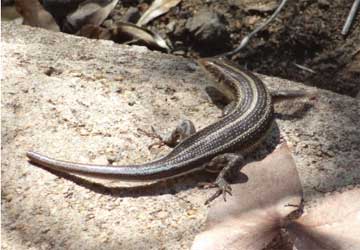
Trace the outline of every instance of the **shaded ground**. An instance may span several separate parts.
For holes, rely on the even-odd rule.
[[[300,0],[298,1],[289,1],[276,20],[252,39],[247,48],[233,58],[240,64],[252,70],[257,72],[302,82],[308,85],[315,86],[355,97],[360,90],[360,14],[356,18],[347,37],[343,37],[340,33],[352,4],[354,0],[339,1],[317,0]],[[185,1],[165,15],[146,25],[151,29],[160,33],[164,36],[168,36],[175,48],[176,54],[192,57],[209,56],[227,51],[238,46],[240,40],[271,14],[279,1],[273,0],[256,1],[252,0],[205,1],[197,0],[193,1]],[[220,22],[225,28],[225,33],[221,34],[220,39],[212,38],[199,43],[199,37],[194,36],[186,27],[193,18],[199,15],[199,10],[219,14]],[[123,18],[130,7],[135,7],[141,10],[145,10],[151,1],[121,1],[111,19],[116,20]],[[299,68],[295,64],[310,68],[314,73]]]
[[[302,82],[309,85],[318,87],[354,97],[360,94],[360,15],[357,15],[347,36],[341,35],[341,30],[354,0],[337,1],[321,0],[300,0],[298,1],[289,1],[276,19],[272,23],[253,38],[246,48],[231,58],[244,67],[256,72]],[[279,4],[280,0],[242,0],[208,1],[197,0],[193,1],[183,1],[164,15],[155,19],[144,26],[158,33],[173,45],[174,49],[171,53],[182,56],[193,58],[217,55],[237,47],[242,39],[270,16]],[[151,0],[136,0],[134,1],[120,1],[107,20],[103,23],[103,27],[112,27],[119,21],[123,21],[136,23],[139,18],[149,7],[152,2]],[[14,2],[9,0],[2,2]]]

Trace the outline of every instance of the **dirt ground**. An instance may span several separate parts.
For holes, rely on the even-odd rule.
[[[360,15],[357,15],[347,36],[341,36],[341,30],[354,0],[339,1],[317,0],[300,0],[298,1],[289,1],[274,22],[256,35],[241,53],[232,57],[235,61],[253,71],[297,81],[354,97],[360,90]],[[178,54],[190,57],[211,56],[228,51],[238,46],[240,40],[271,15],[279,1],[273,0],[266,0],[258,1],[248,0],[204,1],[196,0],[194,1],[183,1],[165,15],[149,23],[146,27],[158,32],[164,37],[168,37]],[[213,43],[201,43],[186,29],[185,24],[205,8],[205,11],[218,13],[226,29],[225,34],[221,39]],[[122,18],[130,7],[135,7],[141,10],[145,10],[152,1],[121,1],[114,12],[112,18],[117,19]],[[296,65],[304,66],[312,70],[312,72],[300,68]],[[168,26],[175,27],[171,30]]]
[[[147,130],[153,125],[161,134],[167,134],[184,118],[194,121],[196,128],[200,129],[214,122],[222,112],[203,95],[202,89],[211,82],[200,68],[188,59],[151,51],[143,47],[119,45],[109,41],[92,40],[37,28],[3,22],[2,27],[2,48],[4,52],[4,75],[2,81],[2,160],[1,175],[2,207],[2,250],[49,249],[107,249],[141,250],[146,249],[189,249],[196,234],[202,230],[209,209],[203,202],[215,191],[199,189],[195,186],[201,181],[210,181],[202,173],[196,176],[185,176],[168,182],[130,188],[123,182],[104,183],[67,176],[57,176],[31,165],[26,158],[26,151],[33,150],[60,159],[101,164],[123,164],[147,162],[169,152],[169,148],[147,149],[154,140],[139,133],[136,128]],[[305,201],[313,201],[326,193],[360,183],[359,116],[360,107],[357,99],[277,78],[260,76],[270,89],[283,88],[287,90],[303,89],[314,94],[314,98],[283,103],[276,106],[277,117],[275,127],[267,141],[256,153],[260,156],[267,155],[281,139],[286,139],[294,157],[304,192]]]
[[[2,24],[2,48],[4,52],[4,75],[2,79],[2,236],[4,250],[41,249],[189,249],[196,234],[202,230],[208,211],[203,201],[212,194],[212,190],[202,190],[195,186],[204,176],[187,176],[165,183],[148,184],[143,188],[129,186],[123,182],[102,183],[63,176],[57,176],[29,164],[25,155],[26,151],[32,149],[59,159],[104,164],[122,164],[146,162],[165,154],[169,149],[147,149],[152,140],[138,133],[137,128],[147,130],[152,125],[163,134],[167,133],[183,118],[193,120],[198,130],[213,122],[221,115],[221,111],[208,101],[200,90],[208,82],[204,73],[186,58],[213,56],[234,49],[242,38],[272,14],[279,1],[231,0],[182,1],[179,5],[146,26],[171,42],[174,56],[150,51],[143,47],[118,45],[108,41],[96,41],[13,24]],[[304,190],[305,202],[311,202],[329,192],[360,183],[359,153],[359,100],[350,97],[360,96],[360,19],[358,14],[347,37],[343,37],[340,33],[353,1],[301,0],[289,2],[276,20],[253,38],[247,47],[232,59],[247,68],[270,76],[260,76],[269,87],[291,90],[304,89],[316,94],[313,99],[277,104],[276,126],[269,141],[258,151],[265,156],[279,139],[286,140],[290,146]],[[196,36],[191,27],[200,15],[217,17],[220,32],[217,37]],[[108,20],[121,20],[132,7],[143,13],[153,1],[124,0],[120,2]],[[317,89],[271,76],[278,76],[332,91]]]

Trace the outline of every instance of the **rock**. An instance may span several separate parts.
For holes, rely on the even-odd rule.
[[[228,40],[229,35],[226,29],[226,22],[224,18],[217,13],[213,12],[208,9],[202,9],[186,22],[186,28],[190,34],[194,37],[195,41],[200,44],[223,46],[224,41]]]
[[[215,190],[200,190],[195,188],[202,175],[194,175],[129,190],[129,183],[118,181],[82,180],[72,177],[59,178],[44,170],[30,165],[25,156],[26,151],[32,149],[58,159],[106,164],[109,158],[114,159],[114,164],[123,164],[147,162],[169,152],[167,148],[149,150],[147,146],[155,141],[138,133],[138,128],[148,130],[151,126],[164,135],[176,126],[179,120],[186,118],[194,121],[198,129],[217,121],[222,112],[204,98],[201,89],[210,82],[202,70],[188,59],[150,51],[144,47],[120,45],[109,41],[93,40],[45,30],[2,22],[3,75],[2,82],[2,195],[7,198],[2,200],[2,245],[6,249],[41,249],[42,244],[51,244],[51,249],[164,249],[179,250],[190,246],[195,234],[201,230],[208,209],[203,203]],[[360,100],[274,77],[260,76],[269,87],[292,90],[302,89],[315,94],[309,99],[281,103],[276,106],[277,118],[274,130],[265,146],[258,149],[255,153],[265,153],[278,143],[274,138],[286,140],[295,159],[305,195],[305,200],[313,200],[327,191],[339,190],[346,186],[360,184]],[[195,210],[196,214],[189,220],[188,210]],[[49,66],[60,72],[48,74]],[[158,211],[168,216],[153,217]],[[127,104],[132,101],[137,103],[131,107]],[[46,238],[40,231],[46,229]]]

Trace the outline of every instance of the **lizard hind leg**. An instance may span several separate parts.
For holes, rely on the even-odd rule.
[[[141,129],[138,129],[138,131],[152,138],[157,139],[158,139],[158,142],[152,143],[154,144],[149,145],[149,149],[155,146],[161,147],[166,145],[170,147],[174,147],[184,140],[185,139],[195,133],[196,131],[195,127],[192,121],[186,119],[181,121],[168,137],[164,138],[157,133],[153,127],[151,127],[152,131],[150,132],[145,131]]]
[[[241,154],[228,153],[224,153],[226,154],[219,155],[213,158],[209,164],[205,168],[206,171],[211,172],[217,172],[219,173],[216,179],[213,183],[202,184],[202,186],[206,188],[210,188],[214,187],[218,189],[211,197],[206,200],[205,204],[208,204],[222,194],[224,201],[226,201],[226,194],[231,195],[231,187],[228,180],[237,175],[239,169],[243,164],[244,158]]]

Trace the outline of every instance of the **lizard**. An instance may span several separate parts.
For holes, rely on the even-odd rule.
[[[83,176],[134,181],[158,181],[183,175],[202,170],[218,173],[217,179],[209,186],[217,187],[217,191],[204,203],[208,204],[220,195],[226,200],[226,193],[231,194],[231,187],[228,180],[233,172],[244,164],[244,157],[261,143],[271,128],[274,120],[273,101],[269,91],[261,80],[249,71],[240,69],[231,62],[223,58],[205,58],[196,60],[198,64],[207,72],[212,80],[216,81],[221,92],[232,101],[226,110],[224,116],[216,122],[196,132],[191,121],[184,121],[175,130],[169,140],[163,140],[164,144],[175,146],[171,152],[164,156],[148,163],[116,166],[112,165],[99,165],[78,163],[56,160],[32,151],[27,152],[27,156],[32,163],[61,172]]]

